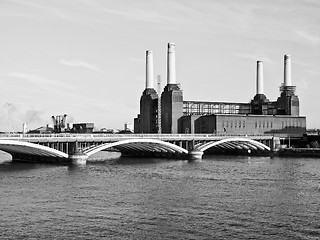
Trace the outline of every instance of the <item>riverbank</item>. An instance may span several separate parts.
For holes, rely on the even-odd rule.
[[[320,157],[320,148],[281,148],[277,153],[278,156],[283,157]]]

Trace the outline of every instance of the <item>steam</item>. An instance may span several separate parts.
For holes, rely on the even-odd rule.
[[[46,123],[46,118],[44,118],[45,112],[40,110],[35,110],[31,107],[23,104],[17,104],[11,103],[1,102],[0,107],[0,132],[21,132],[23,123],[27,123],[29,129],[33,129],[42,126]]]

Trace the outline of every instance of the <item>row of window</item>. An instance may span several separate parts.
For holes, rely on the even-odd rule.
[[[273,126],[273,122],[265,121],[256,121],[255,124],[255,128],[259,128],[257,127],[262,128],[260,127],[265,128],[270,128],[268,127],[272,128]]]
[[[245,128],[246,124],[246,122],[244,121],[238,120],[234,120],[236,121],[230,121],[230,124],[229,121],[223,121],[222,123],[222,127],[225,128],[234,128],[232,127],[236,128],[238,127],[239,128]]]
[[[222,128],[245,128],[246,126],[246,121],[236,120],[232,121],[223,121],[222,124]],[[255,128],[273,128],[273,121],[255,121]],[[300,121],[282,121],[282,128],[291,127],[302,127],[302,122]]]
[[[289,128],[288,127],[290,128],[295,127],[302,127],[302,122],[300,121],[287,121],[289,122],[282,121],[282,128],[287,128],[285,127]]]

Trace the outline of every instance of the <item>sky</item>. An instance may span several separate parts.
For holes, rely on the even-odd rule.
[[[67,114],[67,122],[74,123],[93,122],[97,130],[102,128],[113,129],[123,129],[125,122],[132,122],[139,112],[140,97],[145,87],[145,50],[153,50],[155,78],[160,74],[163,88],[166,84],[166,65],[167,43],[172,42],[176,44],[176,62],[177,82],[181,84],[185,101],[202,101],[249,102],[256,94],[256,61],[263,61],[264,69],[264,93],[270,101],[275,101],[280,94],[279,87],[283,81],[283,56],[287,54],[291,55],[292,67],[292,81],[300,100],[300,116],[307,116],[307,128],[320,128],[320,0],[312,0],[138,0],[0,0],[0,131],[22,131],[22,123],[27,123],[30,130],[52,123],[51,116]]]

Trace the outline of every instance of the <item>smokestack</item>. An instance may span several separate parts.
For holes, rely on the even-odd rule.
[[[291,62],[290,55],[284,55],[284,86],[292,86],[291,77]]]
[[[146,89],[152,89],[154,88],[153,83],[153,65],[153,55],[152,51],[148,50],[146,52]]]
[[[257,61],[257,71],[256,82],[257,80],[256,85],[256,94],[264,94],[263,85],[263,62],[261,61]]]
[[[167,62],[167,84],[176,84],[176,77],[175,60],[175,44],[173,43],[168,43],[168,47]]]

